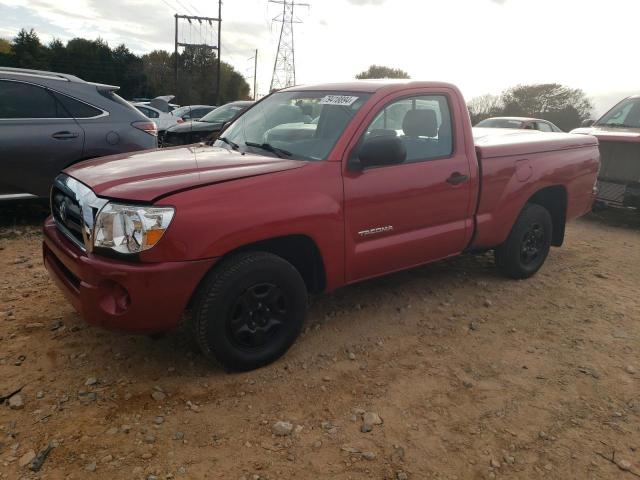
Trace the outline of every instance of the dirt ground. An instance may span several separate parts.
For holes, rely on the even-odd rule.
[[[570,224],[564,248],[554,249],[540,273],[528,281],[505,280],[494,269],[491,255],[467,256],[364,283],[312,300],[307,329],[287,355],[275,364],[250,373],[230,374],[209,363],[172,335],[157,339],[109,332],[85,325],[49,279],[41,263],[39,223],[44,209],[31,205],[0,208],[0,398],[22,387],[20,394],[0,405],[0,479],[89,479],[486,479],[490,478],[631,479],[640,476],[640,216],[625,212],[607,211]],[[39,472],[30,471],[28,460],[49,444],[54,446]],[[362,433],[362,411],[377,413],[383,422]],[[271,432],[278,420],[292,423],[292,433],[278,437]]]

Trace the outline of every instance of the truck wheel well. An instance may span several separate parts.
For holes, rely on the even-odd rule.
[[[565,234],[566,215],[567,205],[567,194],[564,187],[557,185],[543,188],[537,192],[526,202],[540,205],[547,209],[551,215],[553,227],[552,245],[557,246],[562,246]]]
[[[240,247],[224,255],[225,258],[240,252],[253,251],[261,251],[268,252],[281,257],[289,262],[298,270],[304,281],[309,293],[319,293],[325,290],[326,284],[326,277],[324,265],[321,254],[314,240],[305,235],[290,235],[260,241]]]

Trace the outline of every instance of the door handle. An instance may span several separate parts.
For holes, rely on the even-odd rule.
[[[79,133],[75,132],[64,131],[60,131],[55,133],[51,135],[53,137],[52,138],[61,140],[77,138],[79,135]]]
[[[459,172],[455,172],[451,174],[451,175],[446,181],[452,185],[456,185],[468,181],[469,176],[465,175],[464,175]]]

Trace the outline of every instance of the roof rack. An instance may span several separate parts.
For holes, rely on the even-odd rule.
[[[14,75],[31,76],[40,78],[44,78],[62,81],[73,82],[83,82],[85,81],[73,75],[39,70],[18,68],[8,67],[0,67],[0,72],[8,73]]]

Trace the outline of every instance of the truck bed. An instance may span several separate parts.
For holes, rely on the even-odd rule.
[[[493,128],[474,128],[473,133],[476,150],[479,159],[484,159],[496,157],[528,155],[535,153],[564,150],[584,147],[598,144],[597,139],[592,136],[561,133],[548,133],[531,130],[503,129]]]
[[[598,140],[593,136],[559,133],[547,133],[527,130],[474,128],[473,133],[476,153],[481,175],[481,188],[476,215],[476,232],[472,246],[477,249],[492,248],[505,240],[522,207],[522,198],[531,198],[539,189],[548,187],[560,189],[558,201],[566,201],[566,220],[582,215],[591,207],[594,182],[599,163]]]

